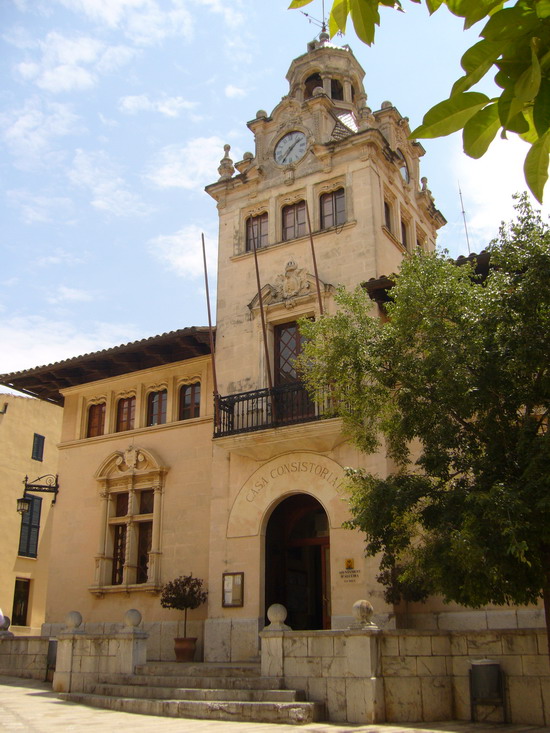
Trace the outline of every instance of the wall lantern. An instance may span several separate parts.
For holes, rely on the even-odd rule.
[[[56,503],[57,495],[59,491],[58,475],[48,474],[39,477],[32,482],[28,482],[28,476],[25,476],[24,482],[24,492],[23,497],[17,499],[17,511],[22,515],[29,512],[31,501],[26,492],[53,493],[54,497],[52,501],[52,505]]]

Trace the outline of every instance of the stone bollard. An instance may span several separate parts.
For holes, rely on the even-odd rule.
[[[276,631],[291,630],[291,627],[285,624],[284,622],[287,616],[287,609],[281,604],[272,604],[267,611],[267,616],[270,624],[263,628],[264,631]]]
[[[352,614],[355,620],[348,628],[353,630],[360,629],[376,629],[378,628],[371,620],[374,614],[374,610],[372,604],[368,601],[363,599],[355,602],[352,607]]]

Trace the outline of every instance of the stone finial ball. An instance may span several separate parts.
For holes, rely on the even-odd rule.
[[[124,622],[125,626],[130,627],[138,627],[142,620],[142,614],[136,609],[129,609],[124,616]]]
[[[2,615],[0,619],[0,631],[6,631],[10,628],[11,619],[7,616]]]
[[[81,626],[82,622],[82,615],[77,611],[71,611],[66,615],[65,620],[65,624],[68,630],[74,630]]]
[[[264,118],[268,117],[267,116],[267,112],[265,110],[261,109],[257,111],[256,116],[257,119]]]
[[[267,611],[267,616],[269,620],[272,624],[283,624],[287,616],[287,610],[284,605],[276,603],[270,606]]]
[[[391,101],[387,100],[383,102],[382,101],[381,109],[388,109],[393,107],[393,105]]]
[[[372,604],[367,600],[362,599],[357,601],[353,604],[352,611],[354,617],[356,621],[362,625],[366,625],[370,624],[374,611]]]

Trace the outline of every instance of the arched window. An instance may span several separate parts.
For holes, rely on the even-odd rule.
[[[401,150],[397,151],[399,169],[402,177],[405,182],[409,183],[410,179],[410,175],[407,163],[405,158]]]
[[[94,437],[104,435],[106,405],[105,402],[95,404],[91,404],[88,409],[88,416],[86,437]]]
[[[392,229],[392,214],[391,205],[386,201],[384,201],[384,225],[391,233]]]
[[[345,223],[346,219],[345,202],[345,193],[343,187],[334,191],[320,195],[320,223],[321,229],[327,229],[334,226],[339,226]]]
[[[313,92],[316,87],[323,87],[323,83],[321,77],[318,73],[314,73],[308,77],[305,81],[305,98],[307,99],[313,97]]]
[[[118,399],[117,410],[116,432],[120,432],[134,429],[135,421],[135,408],[136,400],[135,395]]]
[[[268,242],[268,213],[263,213],[257,216],[249,217],[246,222],[246,251],[254,251],[254,242],[257,249],[267,246]]]
[[[200,416],[200,397],[201,387],[200,382],[196,382],[197,383],[183,385],[180,389],[179,410],[179,419],[182,420],[195,418]]]
[[[150,392],[147,397],[147,426],[152,426],[166,423],[167,409],[167,389]]]
[[[282,208],[282,238],[284,242],[289,240],[306,235],[306,216],[305,201],[300,201]]]
[[[331,79],[331,98],[334,100],[344,100],[344,94],[343,87],[340,81],[336,79]]]

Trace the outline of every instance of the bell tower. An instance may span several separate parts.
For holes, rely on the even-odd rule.
[[[253,150],[234,163],[228,144],[220,163],[218,180],[205,188],[218,204],[219,228],[216,358],[219,391],[213,439],[209,609],[205,650],[206,660],[247,659],[258,653],[258,630],[264,626],[268,605],[280,602],[290,610],[287,623],[295,628],[342,628],[351,622],[350,609],[357,598],[381,597],[374,565],[363,557],[363,538],[341,527],[346,518],[342,496],[345,465],[367,465],[383,475],[388,469],[385,455],[360,456],[342,435],[340,421],[331,418],[326,405],[311,402],[294,366],[302,344],[297,320],[334,312],[334,291],[340,284],[349,289],[397,270],[402,260],[418,249],[433,250],[437,229],[445,223],[420,173],[421,144],[410,140],[408,122],[389,101],[373,112],[368,106],[363,81],[366,74],[348,46],[336,47],[323,32],[290,66],[288,73],[289,92],[269,114],[261,108],[247,125],[253,135]],[[244,577],[245,598],[240,608],[226,608],[217,578]],[[346,583],[348,562],[354,567],[354,584]],[[392,612],[380,599],[380,611]]]

